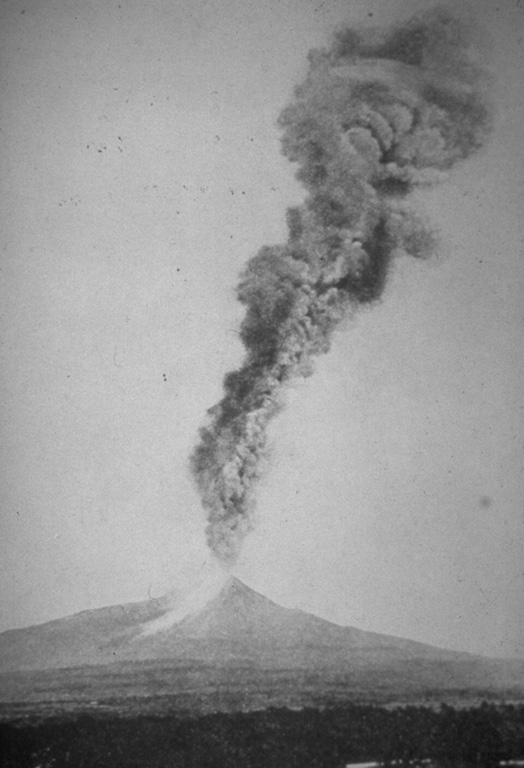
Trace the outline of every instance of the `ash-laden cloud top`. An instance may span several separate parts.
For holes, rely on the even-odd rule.
[[[393,258],[399,254],[425,259],[435,248],[435,237],[423,217],[408,207],[409,194],[414,188],[442,180],[444,172],[482,147],[490,131],[491,121],[484,68],[478,63],[482,53],[473,47],[469,24],[464,24],[447,9],[439,7],[385,31],[344,29],[336,34],[330,49],[310,51],[307,77],[279,118],[284,155],[298,166],[297,176],[307,192],[303,205],[287,210],[288,238],[284,244],[265,246],[249,261],[240,278],[236,295],[246,309],[240,332],[246,353],[242,367],[225,375],[223,400],[211,408],[190,462],[208,518],[207,541],[214,556],[227,565],[238,557],[243,540],[254,524],[254,491],[267,457],[267,428],[283,406],[285,384],[296,377],[310,376],[315,356],[328,351],[334,328],[360,305],[373,303],[381,298]]]

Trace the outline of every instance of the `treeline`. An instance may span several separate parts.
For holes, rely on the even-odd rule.
[[[1,764],[7,768],[174,768],[340,768],[351,762],[376,761],[416,766],[429,759],[440,768],[495,768],[502,760],[524,759],[524,705],[494,705],[485,703],[476,708],[457,709],[443,704],[438,710],[417,706],[408,706],[391,709],[373,706],[351,705],[320,710],[307,708],[298,711],[272,708],[263,711],[244,713],[220,713],[182,718],[178,716],[125,718],[81,716],[71,720],[48,721],[37,724],[12,723],[0,725]]]

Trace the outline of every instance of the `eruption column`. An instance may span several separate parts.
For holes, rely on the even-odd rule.
[[[490,131],[491,118],[484,87],[486,79],[468,34],[470,29],[447,10],[440,7],[386,31],[345,29],[336,34],[331,49],[310,51],[308,76],[280,117],[283,153],[298,166],[297,177],[307,190],[303,205],[287,210],[289,236],[285,244],[265,246],[248,262],[237,287],[238,300],[247,307],[240,334],[247,353],[242,368],[225,375],[223,399],[208,411],[208,419],[190,461],[208,516],[207,539],[214,556],[227,565],[235,561],[244,538],[253,527],[255,487],[267,449],[267,427],[283,406],[283,388],[292,378],[312,374],[312,357],[328,351],[333,331],[339,322],[360,305],[376,302],[383,292],[392,257],[400,253],[423,259],[433,252],[436,240],[422,217],[411,209],[406,201],[414,187],[441,181],[445,171],[481,147]]]

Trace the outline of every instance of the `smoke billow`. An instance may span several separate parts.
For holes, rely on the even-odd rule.
[[[393,256],[400,253],[423,259],[432,253],[436,242],[429,226],[406,204],[411,191],[418,186],[431,184],[442,179],[445,171],[483,146],[490,128],[490,113],[485,94],[485,77],[469,34],[470,29],[447,10],[439,7],[386,31],[345,29],[336,34],[331,49],[310,51],[307,77],[279,118],[284,155],[298,166],[297,177],[307,190],[304,203],[287,211],[289,236],[285,244],[264,246],[247,264],[238,284],[238,300],[247,307],[240,333],[247,352],[241,368],[225,375],[223,400],[211,408],[190,462],[208,515],[207,538],[213,554],[224,563],[234,562],[244,538],[253,526],[254,488],[264,462],[269,422],[283,408],[283,388],[292,378],[312,374],[312,357],[327,352],[336,325],[360,305],[376,302],[382,295]]]

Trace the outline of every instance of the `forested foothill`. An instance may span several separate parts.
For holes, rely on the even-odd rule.
[[[306,708],[298,710],[270,708],[262,711],[162,717],[142,716],[132,718],[86,715],[60,719],[3,723],[0,727],[2,765],[6,768],[60,768],[64,766],[79,768],[241,768],[342,768],[350,763],[379,761],[382,765],[419,766],[441,768],[491,768],[524,758],[524,704],[483,704],[470,708],[457,708],[444,704],[437,708],[420,706],[384,707],[368,705],[350,705],[322,709]]]

